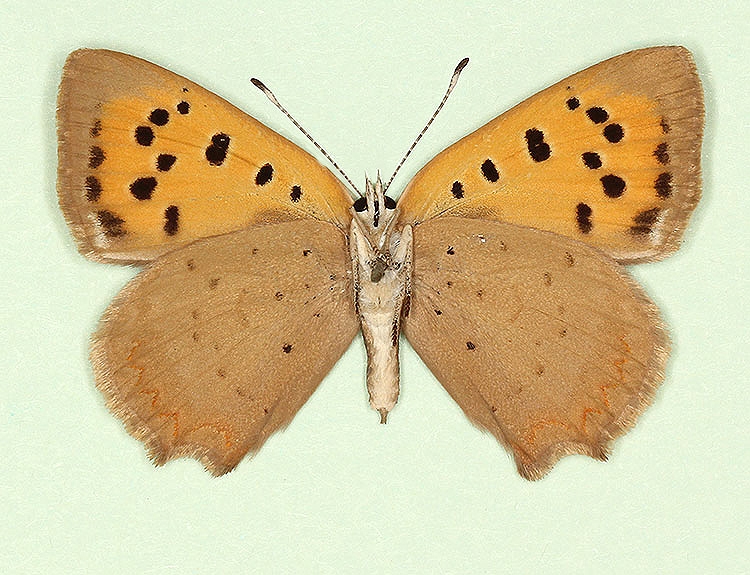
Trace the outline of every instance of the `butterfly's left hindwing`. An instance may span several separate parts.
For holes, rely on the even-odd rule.
[[[83,254],[91,258],[109,261],[146,261],[197,239],[241,229],[253,223],[308,218],[331,222],[347,230],[351,198],[337,179],[309,154],[214,94],[180,76],[133,56],[105,50],[80,50],[71,54],[66,62],[58,99],[59,164],[58,189],[60,204]]]
[[[131,434],[145,443],[153,460],[159,464],[183,455],[200,459],[216,476],[233,469],[246,453],[257,451],[273,432],[286,426],[349,345],[359,328],[353,307],[345,236],[332,224],[307,220],[254,226],[249,229],[202,240],[158,258],[123,290],[106,312],[93,339],[92,356],[97,385]]]

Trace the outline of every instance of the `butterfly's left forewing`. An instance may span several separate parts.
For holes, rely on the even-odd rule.
[[[71,54],[66,62],[58,98],[59,167],[58,188],[60,204],[83,254],[103,261],[147,261],[197,239],[234,231],[255,223],[309,218],[332,222],[344,230],[348,227],[351,198],[337,179],[306,152],[201,86],[158,66],[126,54],[104,50],[80,50]]]

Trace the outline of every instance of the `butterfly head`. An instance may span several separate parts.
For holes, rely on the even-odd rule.
[[[387,195],[379,174],[374,184],[369,178],[366,179],[365,196],[358,198],[352,206],[353,215],[367,232],[372,240],[381,247],[385,244],[392,224],[395,220],[396,213],[396,201]]]

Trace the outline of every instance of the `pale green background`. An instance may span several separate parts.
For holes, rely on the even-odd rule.
[[[6,2],[0,6],[0,134],[2,257],[0,404],[0,572],[14,573],[748,573],[748,319],[749,167],[748,4],[662,1],[564,2],[379,2],[318,5],[314,2]],[[705,87],[707,117],[704,159],[705,191],[680,252],[669,260],[632,270],[664,312],[676,341],[665,384],[637,428],[618,442],[607,465],[582,457],[566,458],[541,482],[525,482],[497,442],[473,428],[408,346],[403,350],[403,395],[387,426],[379,426],[365,399],[363,346],[357,341],[285,432],[272,438],[258,456],[222,479],[213,479],[194,461],[182,460],[154,469],[140,446],[106,410],[87,361],[87,340],[102,310],[135,271],[88,262],[78,254],[56,204],[54,114],[56,87],[66,54],[79,46],[115,48],[158,62],[209,87],[299,143],[303,139],[247,80],[261,76],[358,182],[378,169],[388,174],[440,98],[456,61],[468,55],[472,60],[450,102],[394,185],[400,189],[430,156],[510,106],[569,73],[629,49],[667,43],[683,44],[693,50]]]

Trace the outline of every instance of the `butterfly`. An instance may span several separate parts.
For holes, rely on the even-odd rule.
[[[399,341],[401,333],[473,423],[497,438],[512,454],[520,474],[529,480],[543,477],[562,456],[577,453],[605,460],[612,441],[632,426],[662,380],[670,342],[655,306],[622,265],[658,260],[675,251],[700,194],[700,150],[704,116],[701,86],[691,54],[683,47],[655,47],[628,52],[592,66],[536,94],[442,151],[415,175],[396,203],[378,177],[356,201],[340,180],[305,151],[209,91],[152,63],[114,51],[82,49],[66,60],[58,97],[59,203],[82,254],[96,261],[146,266],[109,305],[92,339],[91,357],[97,386],[131,435],[143,441],[156,465],[181,456],[197,458],[215,476],[228,472],[292,419],[361,330],[366,342],[369,401],[384,423],[399,393]]]

